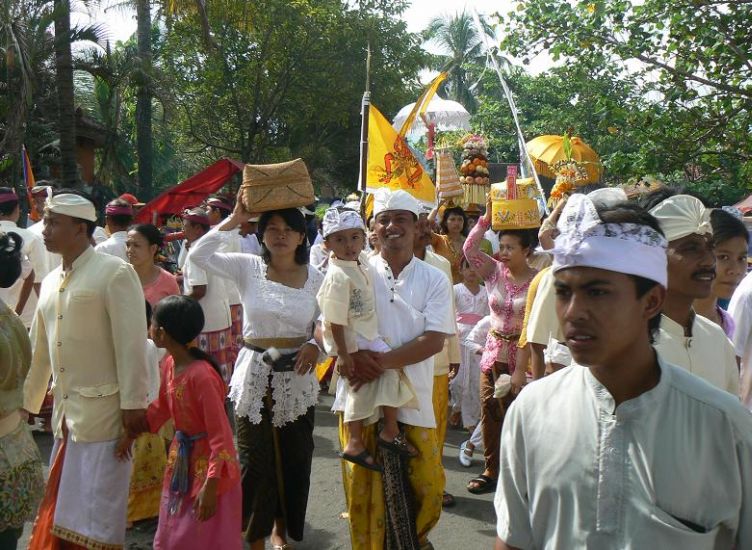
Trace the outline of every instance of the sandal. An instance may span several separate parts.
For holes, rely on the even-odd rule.
[[[442,497],[442,508],[450,508],[454,506],[455,506],[456,502],[454,496],[449,493],[445,491],[444,490]]]
[[[379,436],[377,438],[377,445],[388,451],[405,456],[409,458],[414,458],[418,456],[418,451],[408,443],[404,435],[401,431],[390,443]]]
[[[353,455],[342,452],[337,453],[340,458],[373,471],[382,472],[383,470],[381,466],[375,462],[368,451],[365,450],[357,455]],[[371,457],[372,463],[366,460]]]
[[[497,480],[483,474],[478,476],[478,477],[471,479],[467,486],[467,489],[470,493],[478,495],[490,493],[496,491]],[[475,484],[474,486],[470,484]]]
[[[458,456],[460,464],[465,467],[472,467],[472,460],[474,449],[469,449],[469,441],[464,441],[461,445],[459,449],[459,456]]]

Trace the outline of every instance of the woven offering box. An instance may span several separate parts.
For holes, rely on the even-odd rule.
[[[247,211],[255,213],[281,209],[302,207],[315,202],[313,187],[306,165],[301,158],[284,163],[264,165],[245,165],[243,172],[243,181],[241,187],[243,205]]]
[[[492,184],[490,189],[492,204],[492,230],[521,229],[533,229],[540,227],[540,215],[537,201],[530,197],[534,189],[527,180],[516,181],[516,167],[509,167],[507,178],[507,182]]]

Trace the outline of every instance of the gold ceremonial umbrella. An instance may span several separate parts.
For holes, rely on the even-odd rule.
[[[554,164],[567,159],[565,151],[563,135],[542,135],[526,143],[528,153],[532,160],[537,173],[546,177],[557,178],[553,168]],[[602,173],[602,166],[598,154],[580,138],[575,136],[570,138],[571,146],[571,159],[583,164],[588,174],[588,183],[593,183],[599,181]]]

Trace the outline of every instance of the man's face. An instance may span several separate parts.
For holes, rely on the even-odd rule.
[[[379,213],[375,218],[375,230],[381,245],[382,251],[394,251],[407,249],[412,250],[414,239],[416,235],[416,217],[412,212],[404,210],[394,210]]]
[[[666,292],[659,284],[638,299],[634,279],[624,274],[590,267],[575,267],[559,271],[555,274],[556,312],[567,344],[576,363],[590,367],[606,367],[622,364],[636,344],[642,341],[647,342],[647,325],[649,320],[660,312]]]
[[[245,237],[249,235],[256,234],[258,226],[258,222],[253,222],[247,221],[240,224],[239,228],[239,232],[242,237]]]
[[[668,289],[670,293],[684,296],[690,299],[700,299],[709,297],[715,275],[715,259],[712,242],[712,238],[708,235],[692,234],[670,242],[667,250],[668,266]]]
[[[211,206],[207,207],[207,213],[211,227],[212,226],[216,225],[222,221],[222,211],[218,208]]]
[[[416,225],[415,236],[415,248],[424,249],[431,244],[432,232],[430,223],[428,220],[428,214],[421,214],[418,218]]]
[[[48,251],[55,253],[62,253],[71,246],[76,244],[81,240],[89,241],[86,223],[80,220],[64,215],[51,212],[45,212],[43,220],[44,226],[42,234],[45,245]]]
[[[183,230],[186,241],[190,244],[197,240],[204,235],[205,231],[203,226],[201,224],[192,222],[188,220],[183,220]]]

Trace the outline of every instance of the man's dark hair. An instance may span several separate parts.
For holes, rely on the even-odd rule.
[[[629,223],[638,225],[642,225],[650,227],[661,235],[665,235],[664,234],[657,219],[649,213],[643,208],[631,202],[622,202],[611,206],[607,206],[597,208],[598,215],[604,223],[623,224]],[[657,282],[637,275],[627,275],[634,280],[637,297],[638,299],[642,297],[658,284]],[[648,330],[651,344],[655,342],[655,337],[660,327],[661,313],[658,313],[648,321]]]
[[[699,199],[706,208],[708,206],[705,198],[695,192],[682,187],[671,187],[665,186],[657,189],[640,197],[637,202],[638,205],[648,212],[665,200],[673,196],[680,195],[688,195]]]
[[[130,226],[133,220],[133,214],[118,214],[116,215],[106,215],[106,218],[109,219],[116,228],[124,230]],[[109,202],[108,205],[132,208],[132,204],[123,199],[118,198]]]
[[[18,199],[14,200],[11,200],[0,204],[0,215],[4,216],[8,216],[13,213],[13,212],[19,203]],[[0,194],[10,194],[14,192],[12,188],[6,187],[0,187]]]

